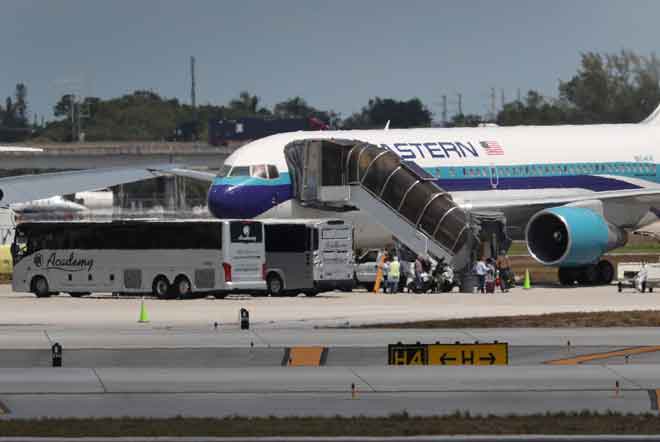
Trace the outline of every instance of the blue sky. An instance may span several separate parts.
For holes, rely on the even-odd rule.
[[[503,91],[507,99],[515,98],[517,90],[535,89],[554,97],[559,79],[568,79],[577,69],[581,51],[615,52],[627,47],[643,55],[655,51],[660,41],[660,2],[651,0],[621,1],[505,1],[344,1],[243,0],[239,1],[178,1],[0,0],[0,97],[13,93],[14,85],[20,81],[27,83],[31,111],[52,119],[52,106],[58,97],[70,91],[107,98],[142,89],[152,89],[162,95],[189,102],[189,56],[197,56],[198,103],[224,104],[244,89],[259,95],[266,106],[298,94],[320,109],[333,109],[347,116],[361,108],[370,97],[421,98],[439,117],[441,96],[448,94],[450,115],[456,108],[456,93],[463,93],[465,113],[487,113],[491,86]]]

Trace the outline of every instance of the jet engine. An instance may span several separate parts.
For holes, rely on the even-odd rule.
[[[577,267],[596,263],[601,256],[608,251],[621,246],[627,242],[627,235],[625,231],[609,223],[604,217],[592,210],[581,207],[574,207],[563,206],[543,210],[534,215],[530,220],[526,229],[527,246],[530,253],[536,260],[545,265],[568,267]]]

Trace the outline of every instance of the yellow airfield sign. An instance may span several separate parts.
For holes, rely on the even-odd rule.
[[[392,344],[388,346],[388,365],[508,365],[508,343],[494,343],[488,343],[420,344]]]
[[[428,345],[428,365],[508,365],[508,345],[505,343],[484,344],[432,344]]]

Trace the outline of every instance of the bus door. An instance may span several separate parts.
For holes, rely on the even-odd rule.
[[[261,222],[253,221],[229,221],[229,241],[223,241],[223,250],[225,279],[234,282],[249,282],[253,281],[260,282],[264,282],[265,258],[265,253],[263,233],[263,226]]]
[[[325,224],[319,225],[318,253],[321,257],[323,264],[321,278],[325,280],[342,280],[351,279],[353,274],[353,265],[352,252],[353,248],[352,239],[353,232],[351,226],[341,222],[329,222]]]

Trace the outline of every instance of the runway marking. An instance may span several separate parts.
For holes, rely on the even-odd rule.
[[[289,347],[285,349],[282,365],[285,366],[316,366],[325,365],[327,357],[328,349],[324,347],[316,346],[310,346],[306,347]]]
[[[587,362],[615,357],[622,357],[640,354],[656,352],[660,351],[660,346],[643,346],[639,347],[632,347],[608,352],[580,355],[573,357],[546,361],[543,363],[550,365],[578,365]]]

